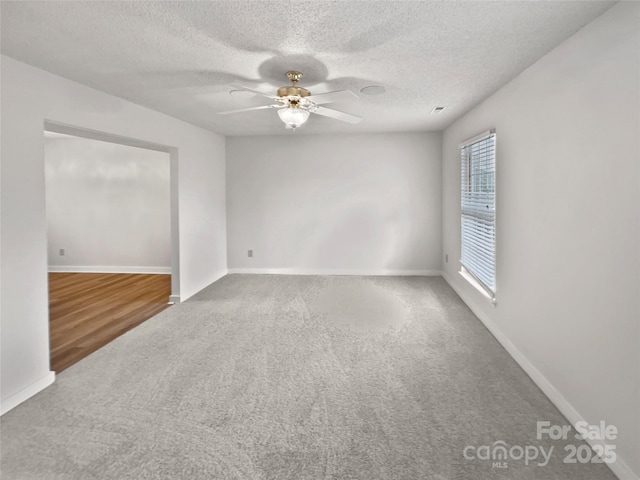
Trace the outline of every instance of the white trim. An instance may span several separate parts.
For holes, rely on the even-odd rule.
[[[439,270],[412,270],[390,269],[335,269],[291,268],[229,268],[228,273],[231,274],[237,273],[248,274],[272,274],[295,275],[331,275],[374,276],[439,276],[443,273]]]
[[[463,278],[480,293],[492,304],[495,306],[496,304],[495,292],[491,292],[485,285],[473,276],[473,274],[466,269],[462,264],[461,269],[457,273]]]
[[[45,132],[50,132],[90,139],[95,140],[140,148],[168,153],[170,153],[172,147],[164,145],[137,139],[86,128],[63,123],[56,121],[44,119],[44,128]]]
[[[496,131],[495,127],[494,129],[489,130],[479,134],[459,144],[459,148],[461,149],[466,147],[486,138],[490,137],[491,135],[495,135]]]
[[[567,419],[573,425],[580,421],[586,421],[573,406],[514,344],[508,338],[502,331],[477,305],[463,290],[459,288],[447,273],[443,272],[442,276],[445,280],[502,346],[549,399]],[[620,480],[635,480],[639,478],[617,452],[617,458],[614,463],[606,464]],[[592,447],[597,444],[604,445],[605,441],[585,439]]]
[[[48,272],[59,273],[63,272],[74,273],[114,273],[137,274],[172,274],[171,267],[155,267],[133,266],[48,266]]]
[[[0,415],[3,415],[28,399],[32,397],[50,385],[55,381],[55,371],[49,371],[45,376],[27,387],[19,391],[1,402],[0,409]]]

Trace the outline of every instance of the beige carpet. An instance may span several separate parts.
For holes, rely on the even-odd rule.
[[[1,479],[73,479],[163,479],[322,480],[333,479],[392,480],[515,479],[602,480],[615,478],[603,464],[564,464],[564,441],[536,440],[536,420],[563,425],[566,421],[440,277],[341,277],[229,275],[185,303],[168,309],[60,374],[55,384],[1,418]],[[502,441],[509,447],[555,448],[547,465],[510,458],[498,469],[491,459],[465,458],[463,451]]]

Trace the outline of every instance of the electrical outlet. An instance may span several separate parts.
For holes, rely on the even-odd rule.
[[[445,254],[445,263],[448,263],[448,254]]]
[[[248,257],[253,257],[253,250],[248,250]]]
[[[65,249],[61,249],[63,248],[59,249],[59,255],[61,256],[65,256]]]

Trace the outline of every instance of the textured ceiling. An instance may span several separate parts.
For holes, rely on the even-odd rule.
[[[293,68],[305,73],[300,84],[315,93],[351,88],[360,99],[327,106],[364,117],[363,123],[352,125],[314,115],[298,133],[411,131],[440,130],[496,90],[613,4],[600,1],[331,1],[209,1],[6,1],[1,1],[1,52],[24,62],[225,135],[289,134],[272,109],[220,117],[216,112],[270,102],[252,95],[230,96],[231,84],[240,84],[275,93],[276,87],[288,84],[284,73]],[[380,84],[387,89],[384,95],[368,96],[360,93],[361,87]],[[435,106],[447,106],[441,114],[430,114]]]

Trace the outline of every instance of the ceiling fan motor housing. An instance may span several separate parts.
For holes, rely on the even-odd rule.
[[[300,80],[303,75],[301,72],[292,70],[292,71],[287,72],[287,76],[292,83],[292,86],[286,86],[278,88],[277,95],[280,97],[303,97],[310,96],[310,91],[304,88],[296,86],[296,83]]]
[[[310,91],[302,87],[295,86],[295,85],[280,87],[277,92],[277,96],[283,97],[292,96],[305,97],[310,95]]]

